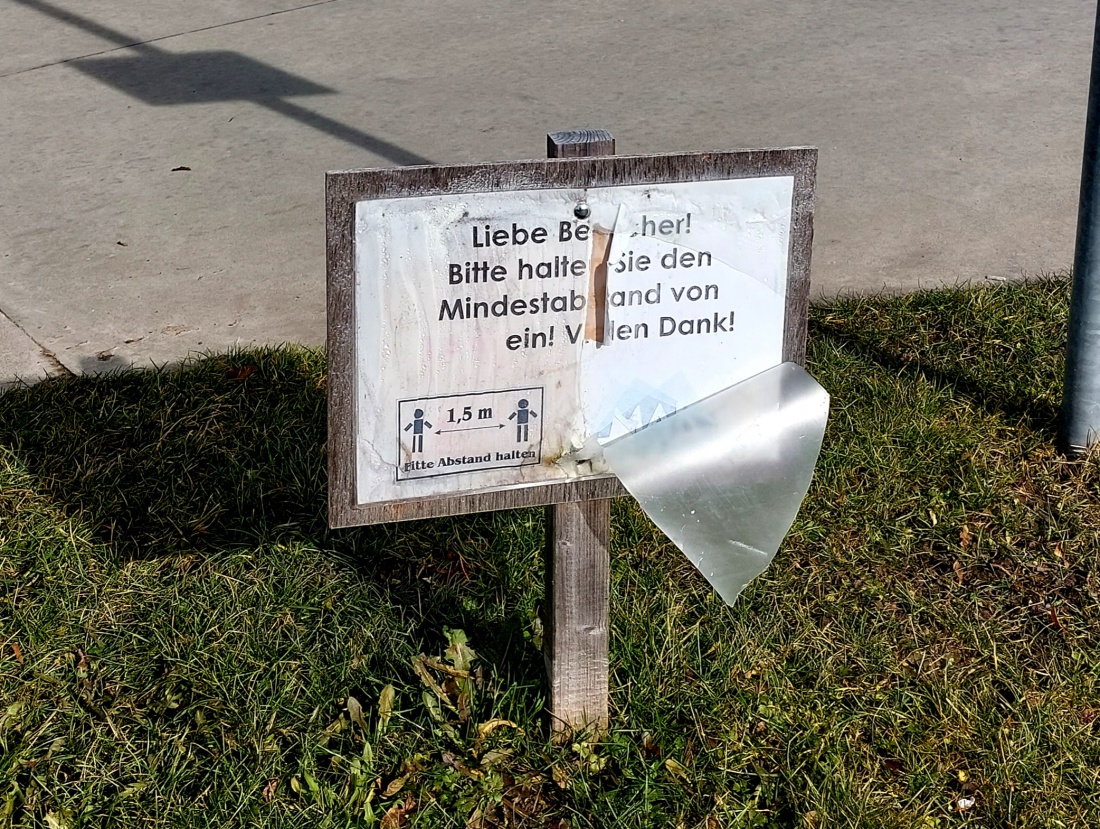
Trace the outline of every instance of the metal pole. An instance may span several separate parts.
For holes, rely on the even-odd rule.
[[[1079,454],[1100,439],[1100,7],[1098,7],[1093,52],[1083,159],[1077,234],[1070,310],[1064,397],[1064,426],[1062,438],[1063,447],[1069,454]]]

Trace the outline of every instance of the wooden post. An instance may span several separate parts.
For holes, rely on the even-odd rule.
[[[608,669],[610,501],[605,499],[554,504],[546,508],[546,570],[544,620],[544,654],[548,678],[551,727],[562,739],[580,730],[605,731],[608,724]],[[570,158],[615,154],[614,138],[605,129],[549,133],[547,137],[547,153],[549,158]]]

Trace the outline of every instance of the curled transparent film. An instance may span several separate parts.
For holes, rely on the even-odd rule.
[[[785,362],[678,411],[668,417],[603,445],[603,454],[610,467],[646,513],[703,574],[727,604],[732,604],[744,587],[770,564],[795,518],[809,488],[821,446],[829,410],[829,395],[800,365]]]

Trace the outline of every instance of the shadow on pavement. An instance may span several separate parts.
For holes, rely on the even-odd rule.
[[[179,54],[157,53],[128,56],[91,58],[74,61],[71,65],[93,78],[150,105],[158,106],[231,101],[257,101],[292,96],[331,94],[333,90],[232,51],[205,51]]]
[[[83,73],[148,105],[165,106],[233,101],[251,102],[400,165],[431,164],[430,160],[378,137],[287,100],[291,97],[332,94],[336,91],[234,51],[170,52],[43,0],[12,0],[24,6],[107,41],[119,49],[127,49],[127,55],[105,57],[99,56],[72,60],[72,65]]]

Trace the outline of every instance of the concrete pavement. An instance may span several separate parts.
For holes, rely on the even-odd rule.
[[[324,174],[327,170],[428,162],[446,163],[540,157],[549,130],[598,125],[614,132],[621,153],[811,144],[821,148],[813,279],[818,297],[1066,270],[1071,264],[1094,4],[1073,0],[1028,4],[1004,0],[822,0],[815,2],[609,0],[595,5],[579,2],[328,0],[302,5],[291,0],[194,0],[188,4],[102,0],[0,0],[0,184],[0,379],[169,361],[193,351],[289,341],[320,345],[324,335]]]
[[[68,373],[65,369],[49,354],[4,314],[0,312],[0,383],[0,391],[23,380],[30,382],[36,379]]]

